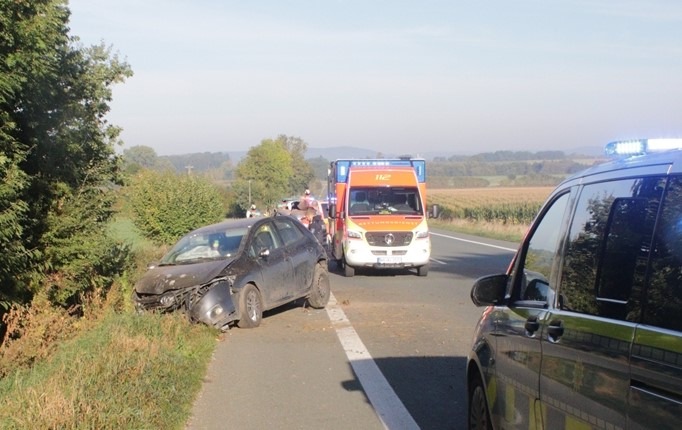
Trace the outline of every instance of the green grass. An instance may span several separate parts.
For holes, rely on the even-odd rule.
[[[145,314],[146,315],[111,313],[106,316],[92,329],[63,344],[51,359],[37,364],[31,369],[11,373],[0,381],[0,429],[44,428],[75,429],[86,428],[141,429],[183,429],[190,415],[193,402],[199,391],[219,332],[204,325],[191,324],[180,314],[167,315]]]
[[[135,226],[132,220],[128,217],[118,216],[108,225],[109,233],[113,238],[131,244],[133,250],[138,250],[142,248],[152,246],[151,242],[143,237]]]

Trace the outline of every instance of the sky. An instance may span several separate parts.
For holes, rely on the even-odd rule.
[[[310,148],[349,146],[390,154],[414,154],[442,151],[463,154],[503,150],[569,150],[585,147],[601,147],[612,140],[653,137],[682,137],[682,1],[676,0],[309,0],[144,0],[69,0],[71,34],[85,46],[103,43],[131,66],[134,76],[114,86],[108,121],[122,128],[123,149],[141,145],[153,148],[158,155],[243,151],[282,134],[303,139]]]

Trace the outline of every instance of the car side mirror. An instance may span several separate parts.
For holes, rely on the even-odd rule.
[[[477,306],[488,306],[501,304],[504,300],[506,295],[507,285],[510,277],[506,274],[498,274],[496,275],[490,275],[479,278],[475,281],[471,291],[471,301]]]
[[[150,270],[153,269],[159,265],[159,262],[157,261],[151,261],[153,262],[149,262],[146,267],[148,269],[146,270]]]
[[[259,252],[258,256],[262,258],[266,258],[269,256],[270,252],[268,248],[262,248]]]
[[[336,204],[334,203],[330,203],[328,207],[328,218],[335,219],[336,217]]]

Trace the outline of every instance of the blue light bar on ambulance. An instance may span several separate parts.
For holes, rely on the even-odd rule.
[[[606,145],[605,152],[608,155],[640,155],[655,152],[659,152],[676,149],[682,149],[682,138],[660,138],[658,139],[644,139],[617,141],[611,142]]]
[[[336,160],[334,163],[336,167],[335,180],[343,183],[347,182],[349,167],[354,166],[368,167],[383,166],[410,166],[414,168],[419,183],[423,183],[426,182],[425,161],[424,159],[406,159],[365,159],[343,160]]]

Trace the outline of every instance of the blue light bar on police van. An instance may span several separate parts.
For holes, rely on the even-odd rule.
[[[659,152],[676,149],[682,149],[682,138],[659,138],[657,139],[642,139],[618,141],[608,143],[605,148],[605,153],[608,155],[640,155],[655,152]]]

